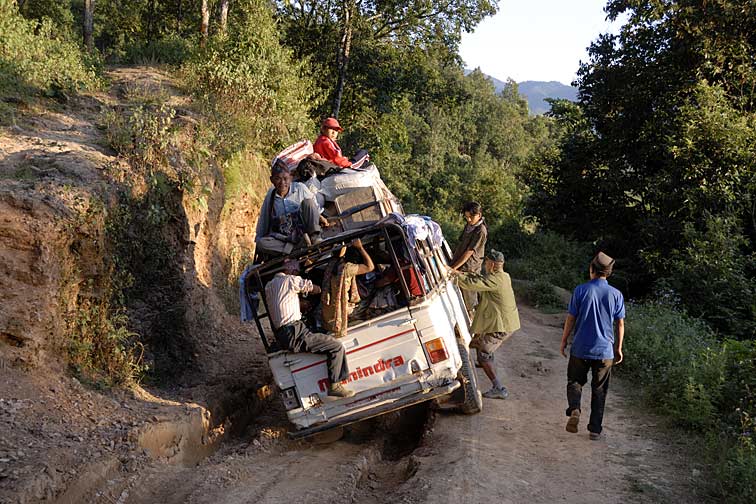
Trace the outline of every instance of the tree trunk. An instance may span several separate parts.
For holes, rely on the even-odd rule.
[[[154,40],[156,38],[155,36],[154,29],[155,25],[154,20],[155,22],[156,0],[151,0],[149,10],[149,14],[148,27],[147,32],[150,40]]]
[[[209,7],[209,0],[202,0],[201,5],[201,40],[200,42],[203,47],[206,45],[208,37],[210,12]]]
[[[177,7],[176,32],[180,35],[182,19],[183,15],[182,6],[182,0],[178,0]]]
[[[93,25],[94,19],[93,19],[95,4],[95,0],[85,0],[84,5],[84,14],[83,37],[84,43],[88,51],[92,51],[94,49],[93,36]]]
[[[219,25],[219,30],[221,34],[225,34],[227,29],[227,24],[229,5],[229,0],[221,0],[220,8]]]
[[[350,0],[343,3],[343,20],[342,18],[343,31],[337,57],[338,78],[332,109],[332,117],[338,118],[347,74],[350,54],[353,29],[353,15],[355,7],[354,1]]]

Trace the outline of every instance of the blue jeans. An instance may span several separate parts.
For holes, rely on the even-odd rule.
[[[583,359],[570,355],[567,371],[567,391],[568,407],[565,414],[569,417],[574,409],[581,410],[582,387],[586,384],[589,369],[592,375],[591,386],[591,410],[588,430],[597,434],[601,433],[605,402],[609,384],[613,359],[602,360],[598,359]]]

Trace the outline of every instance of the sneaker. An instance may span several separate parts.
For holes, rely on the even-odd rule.
[[[336,383],[329,386],[327,394],[329,396],[336,397],[340,397],[344,398],[353,396],[355,391],[350,390],[345,387],[340,383]]]
[[[491,389],[483,393],[482,395],[484,398],[497,399],[506,399],[509,395],[508,390],[504,387],[500,388],[492,387]]]
[[[601,435],[600,433],[590,432],[589,435],[589,439],[595,441],[599,440],[601,439]]]
[[[572,433],[578,433],[578,427],[580,415],[580,410],[576,409],[573,409],[567,423],[566,427],[566,431]]]

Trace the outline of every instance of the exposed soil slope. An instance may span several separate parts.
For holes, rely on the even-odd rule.
[[[163,102],[175,110],[179,142],[191,142],[198,119],[190,99],[177,88],[168,73],[151,68],[119,68],[108,72],[108,90],[69,98],[65,103],[21,104],[12,126],[0,131],[0,376],[0,502],[32,502],[55,499],[80,503],[83,495],[113,475],[132,473],[143,461],[156,460],[176,464],[192,464],[213,452],[226,432],[239,428],[260,405],[258,390],[270,374],[260,359],[260,345],[251,328],[240,324],[234,306],[233,259],[249,253],[257,210],[247,194],[228,202],[224,196],[223,176],[211,160],[200,177],[203,201],[198,202],[197,191],[174,189],[166,195],[169,218],[164,238],[172,246],[171,283],[145,288],[146,295],[132,298],[127,308],[130,330],[138,332],[147,345],[146,356],[164,378],[159,388],[99,391],[74,379],[66,364],[73,320],[85,316],[80,310],[81,299],[102,299],[111,274],[107,267],[114,244],[108,242],[108,219],[118,208],[125,193],[135,200],[148,189],[141,174],[109,148],[104,125],[107,112],[122,113],[136,97]],[[171,157],[177,168],[186,165],[180,144]],[[130,229],[131,240],[138,244],[140,229]]]

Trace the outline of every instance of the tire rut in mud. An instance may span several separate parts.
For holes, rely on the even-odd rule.
[[[435,422],[435,414],[428,403],[414,406],[373,420],[372,424],[357,427],[346,438],[352,437],[361,429],[372,429],[372,441],[380,447],[378,456],[365,468],[357,482],[352,502],[363,502],[365,498],[379,498],[384,499],[388,496],[404,494],[403,484],[412,479],[418,468],[418,459],[413,454],[418,448],[422,447]]]

